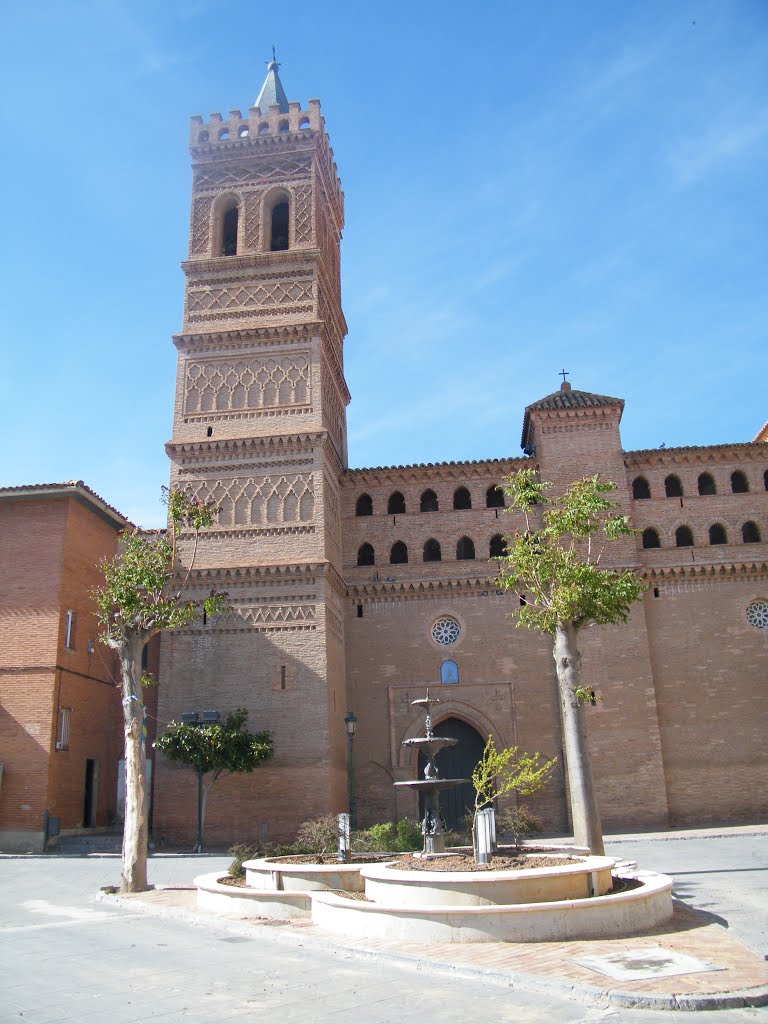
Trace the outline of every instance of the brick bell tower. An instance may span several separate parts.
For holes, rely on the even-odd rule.
[[[244,117],[239,110],[192,119],[190,137],[193,177],[189,259],[182,264],[186,280],[183,332],[174,338],[178,359],[173,438],[165,447],[171,462],[171,482],[222,506],[218,527],[201,536],[188,586],[200,595],[214,588],[228,592],[228,610],[219,616],[163,637],[158,728],[187,711],[249,709],[249,730],[270,729],[274,737],[275,760],[253,773],[220,781],[205,817],[208,841],[283,837],[309,817],[344,809],[346,802],[345,680],[338,480],[346,465],[346,407],[349,397],[343,370],[343,340],[347,332],[340,297],[340,241],[344,218],[343,196],[319,101],[288,102],[273,58],[259,97]],[[175,769],[158,757],[155,785],[154,832],[174,842],[194,835],[196,798],[194,773]],[[181,557],[189,564],[192,542],[186,538]]]

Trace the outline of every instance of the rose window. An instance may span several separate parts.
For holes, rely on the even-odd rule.
[[[442,617],[433,624],[431,631],[432,637],[438,644],[445,645],[449,645],[455,643],[459,637],[460,633],[460,628],[459,624],[455,619],[448,617]]]
[[[753,627],[764,628],[768,627],[768,602],[764,601],[755,601],[749,605],[746,612],[748,620]]]

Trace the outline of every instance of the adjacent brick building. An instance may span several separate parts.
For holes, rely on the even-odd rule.
[[[98,628],[90,592],[102,580],[98,562],[116,554],[118,533],[130,523],[81,481],[0,489],[0,779],[0,850],[40,851],[45,847],[50,818],[63,830],[105,826],[117,813],[117,769],[121,751],[121,712],[111,652],[97,641]]]
[[[561,736],[550,642],[514,627],[510,615],[518,598],[495,591],[492,562],[514,522],[504,515],[498,482],[504,474],[532,464],[558,486],[595,472],[619,484],[618,499],[641,533],[616,545],[611,558],[640,572],[649,588],[626,626],[586,631],[582,641],[585,676],[597,689],[588,722],[604,824],[625,827],[757,819],[768,809],[766,668],[768,664],[767,494],[768,456],[764,432],[752,443],[625,452],[620,439],[623,400],[563,387],[525,410],[520,458],[350,470],[347,459],[340,260],[343,197],[319,102],[288,103],[273,62],[260,97],[249,111],[192,119],[190,140],[194,174],[184,324],[180,334],[173,438],[168,445],[172,482],[222,505],[219,525],[201,540],[192,579],[200,595],[213,585],[229,592],[230,610],[163,639],[159,722],[189,710],[249,708],[251,727],[275,732],[275,760],[252,775],[223,781],[208,810],[207,834],[220,842],[287,835],[306,817],[344,808],[347,801],[345,714],[351,708],[359,718],[354,744],[355,789],[361,823],[418,812],[412,796],[393,789],[393,781],[415,777],[417,761],[400,743],[423,727],[409,702],[431,687],[440,691],[442,729],[462,737],[466,766],[491,731],[500,743],[561,756]],[[159,760],[155,790],[155,830],[170,840],[189,840],[194,829],[194,777]],[[552,828],[568,825],[563,771],[536,804]]]

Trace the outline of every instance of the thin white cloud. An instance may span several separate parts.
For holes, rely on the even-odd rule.
[[[768,107],[745,115],[721,117],[703,133],[681,143],[667,158],[679,183],[683,185],[693,184],[718,168],[722,164],[750,157],[754,149],[768,138]]]

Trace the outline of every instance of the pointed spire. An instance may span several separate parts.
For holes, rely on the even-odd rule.
[[[270,106],[278,106],[280,113],[288,113],[288,100],[278,74],[279,64],[276,59],[274,43],[272,49],[272,61],[268,62],[268,70],[266,78],[254,105],[260,109],[262,114],[266,115]]]

